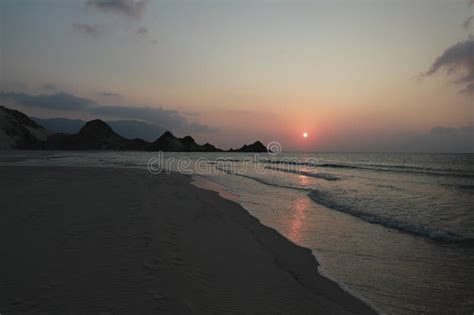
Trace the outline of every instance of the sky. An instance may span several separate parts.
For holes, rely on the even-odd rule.
[[[0,5],[0,102],[34,116],[45,118],[51,117],[121,119],[136,119],[159,125],[172,131],[179,136],[190,134],[200,143],[210,142],[222,148],[236,147],[258,140],[263,142],[278,141],[284,150],[311,151],[363,151],[474,152],[474,9],[474,0],[394,0],[302,1],[254,0],[236,1],[80,0],[1,0]]]

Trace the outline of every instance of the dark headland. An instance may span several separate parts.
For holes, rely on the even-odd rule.
[[[190,136],[179,138],[173,135],[170,131],[166,131],[153,142],[149,142],[139,138],[133,139],[126,138],[118,134],[105,122],[99,119],[92,120],[88,122],[75,134],[55,133],[48,130],[33,120],[25,114],[19,111],[0,106],[0,149],[59,150],[103,150],[126,151],[154,151],[177,152],[225,152],[208,142],[202,145],[196,143],[194,139]],[[259,141],[249,145],[244,145],[238,149],[232,149],[228,152],[253,152],[260,153],[267,152],[267,148]]]

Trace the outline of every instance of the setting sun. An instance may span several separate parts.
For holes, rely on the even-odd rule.
[[[304,138],[307,138],[308,137],[308,133],[306,132],[304,132],[303,135]]]

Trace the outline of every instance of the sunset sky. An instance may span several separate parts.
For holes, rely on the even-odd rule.
[[[474,17],[474,1],[399,0],[347,1],[209,1],[83,0],[72,1],[48,0],[2,0],[0,4],[1,67],[0,101],[33,116],[78,118],[139,119],[168,128],[180,136],[191,134],[200,142],[210,142],[224,148],[235,147],[259,139],[263,142],[279,141],[285,150],[324,151],[474,151]]]

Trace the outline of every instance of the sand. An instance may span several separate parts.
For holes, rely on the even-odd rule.
[[[0,258],[0,312],[5,314],[19,312],[132,313],[282,313],[307,314],[374,313],[371,309],[317,272],[317,262],[309,250],[295,245],[272,229],[264,226],[237,203],[219,197],[216,192],[200,189],[190,184],[190,178],[179,174],[152,175],[143,170],[104,168],[38,167],[10,166],[0,168]]]

